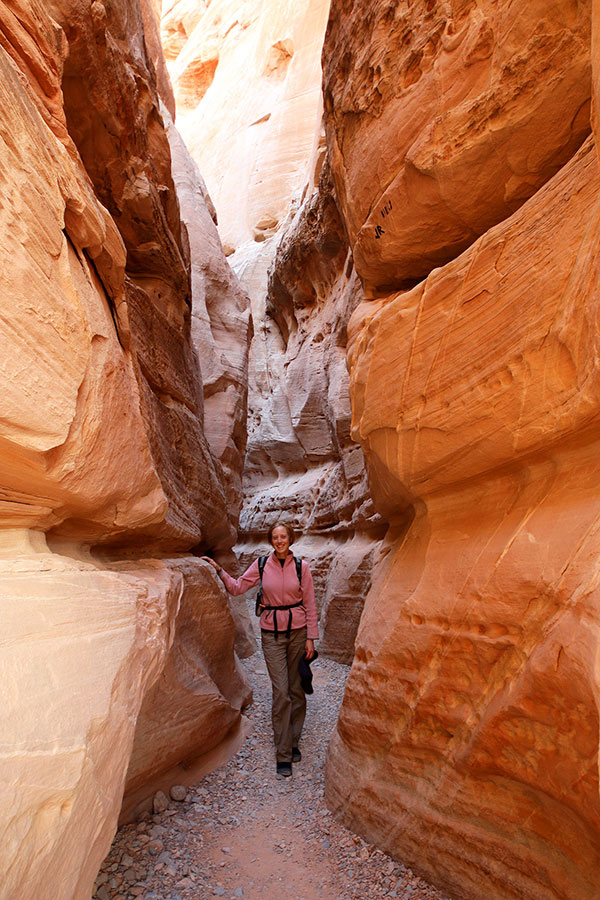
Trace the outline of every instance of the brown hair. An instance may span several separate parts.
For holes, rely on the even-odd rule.
[[[294,530],[291,525],[281,521],[278,521],[271,525],[268,531],[267,538],[269,543],[272,544],[272,539],[273,531],[278,527],[284,527],[288,535],[290,545],[294,542],[295,538],[295,534]]]

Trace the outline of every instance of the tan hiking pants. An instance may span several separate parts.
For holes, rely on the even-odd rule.
[[[290,762],[292,757],[292,747],[298,747],[306,712],[306,697],[301,685],[298,669],[298,665],[305,651],[306,627],[290,631],[289,637],[280,632],[276,641],[271,632],[261,631],[262,647],[267,668],[272,684],[272,720],[277,762]]]

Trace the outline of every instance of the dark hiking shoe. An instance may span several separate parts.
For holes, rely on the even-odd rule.
[[[293,747],[292,750],[292,762],[298,762],[301,760],[302,756],[300,751],[298,747]]]
[[[277,762],[276,767],[277,775],[281,777],[290,777],[292,774],[292,766],[291,762]]]

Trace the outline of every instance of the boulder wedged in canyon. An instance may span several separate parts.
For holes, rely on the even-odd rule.
[[[600,219],[598,159],[591,137],[570,162],[512,216],[490,230],[464,253],[413,289],[357,309],[349,330],[353,432],[364,448],[376,507],[392,522],[362,619],[338,729],[330,747],[327,771],[327,801],[346,821],[460,899],[585,900],[594,895],[600,874],[600,806],[598,796],[598,594],[596,573],[599,525],[593,491],[598,482],[598,306]]]
[[[550,0],[521,4],[493,0],[397,3],[393,0],[377,0],[366,9],[362,0],[333,0],[323,53],[325,118],[335,181],[358,272],[372,295],[411,286],[435,267],[448,262],[494,224],[510,215],[568,160],[589,132],[591,0],[560,3]]]
[[[161,734],[152,732],[152,702],[146,696],[161,673],[174,670],[171,714],[181,713],[182,731],[170,735],[171,748],[188,757],[208,751],[237,720],[247,694],[233,652],[234,629],[223,587],[200,587],[207,567],[191,557],[168,565],[155,557],[179,556],[194,547],[228,556],[236,533],[240,473],[234,471],[243,452],[240,436],[247,389],[241,371],[223,389],[222,455],[213,452],[203,429],[204,399],[200,369],[192,341],[192,293],[190,247],[177,200],[166,122],[162,117],[152,56],[145,46],[142,10],[137,2],[18,2],[0,6],[0,248],[5,306],[0,320],[2,413],[0,420],[0,602],[4,627],[0,663],[5,691],[0,759],[2,802],[2,898],[85,900],[115,831],[140,708],[148,746],[160,746]],[[220,300],[231,312],[213,309],[215,321],[240,321],[230,332],[231,370],[243,367],[249,336],[243,292],[223,275]],[[221,273],[224,255],[211,236],[197,252],[196,264]],[[197,625],[205,654],[184,672],[178,662],[190,649],[189,630]],[[196,689],[205,727],[201,735],[183,727]],[[139,770],[150,778],[160,766],[158,760],[138,760]],[[207,696],[217,699],[214,722],[207,712]],[[218,667],[211,664],[212,646],[222,648]],[[109,558],[128,559],[127,572]],[[194,613],[201,596],[207,610]]]

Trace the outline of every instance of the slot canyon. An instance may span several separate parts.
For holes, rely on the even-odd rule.
[[[330,732],[309,705],[315,776],[328,823],[322,843],[333,854],[340,829],[382,873],[411,872],[403,885],[381,880],[355,893],[280,888],[292,900],[367,897],[461,900],[600,900],[600,512],[595,503],[600,487],[600,0],[7,0],[0,0],[0,267],[2,291],[0,387],[0,675],[3,687],[0,747],[0,900],[206,900],[214,894],[184,877],[168,895],[146,886],[97,880],[119,829],[160,821],[155,799],[175,784],[201,793],[211,776],[233,810],[247,799],[228,765],[240,753],[242,784],[263,731],[271,754],[268,684],[251,678],[262,672],[253,597],[229,596],[206,555],[237,577],[268,547],[266,530],[281,518],[299,532],[292,551],[311,566],[319,614],[318,664],[341,684],[315,679],[315,701],[330,692]],[[299,775],[281,794],[272,757],[265,761],[262,789],[281,809],[303,785]],[[280,884],[287,878],[284,843],[275,847]],[[244,884],[231,896],[272,900]]]

